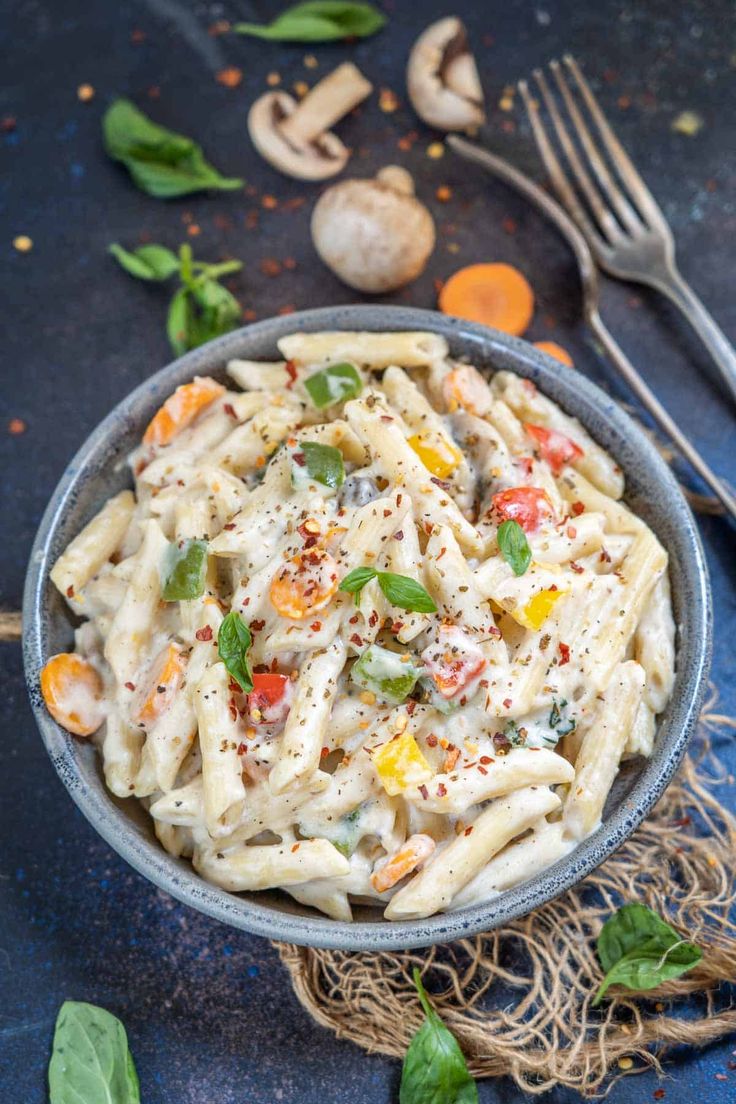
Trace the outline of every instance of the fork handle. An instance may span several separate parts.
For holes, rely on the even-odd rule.
[[[714,472],[673,420],[635,368],[603,322],[597,310],[588,312],[588,323],[603,347],[630,387],[658,425],[708,486],[732,518],[736,522],[736,497]]]
[[[652,281],[653,285],[677,306],[699,336],[711,355],[732,398],[736,403],[736,350],[716,322],[701,300],[674,265],[670,265]]]

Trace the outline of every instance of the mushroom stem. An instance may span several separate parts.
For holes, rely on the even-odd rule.
[[[296,148],[302,148],[317,139],[371,93],[373,87],[353,63],[347,62],[338,67],[315,86],[280,125],[281,134]]]

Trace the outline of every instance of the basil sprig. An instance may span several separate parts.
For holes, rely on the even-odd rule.
[[[361,392],[363,385],[360,377],[355,367],[349,363],[340,363],[330,366],[311,375],[305,379],[304,385],[314,405],[319,409],[356,397]]]
[[[407,1051],[403,1064],[399,1098],[400,1104],[478,1104],[477,1086],[470,1075],[459,1044],[433,1008],[422,985],[419,970],[414,967],[413,978],[426,1018],[424,1024],[414,1036]]]
[[[206,541],[192,539],[179,542],[170,543],[164,557],[164,581],[162,591],[163,600],[169,602],[195,599],[204,593],[208,546]]]
[[[363,566],[353,570],[343,579],[339,586],[340,591],[359,595],[364,586],[374,578],[377,579],[380,589],[391,604],[408,611],[432,613],[437,611],[437,607],[431,596],[422,585],[412,578],[390,572],[378,571],[372,567]]]
[[[647,906],[634,902],[622,906],[604,924],[597,941],[597,951],[605,976],[594,998],[593,1006],[597,1006],[610,986],[617,983],[633,990],[645,991],[653,988],[665,981],[676,978],[696,965],[702,959],[702,950],[694,944],[686,940]]]
[[[57,1018],[48,1073],[50,1104],[79,1104],[83,1102],[104,1101],[114,1104],[141,1104],[139,1082],[123,1023],[105,1009],[84,1002],[66,1001],[62,1005]]]
[[[340,0],[309,0],[285,10],[269,24],[237,23],[232,29],[237,33],[271,40],[297,42],[327,42],[349,37],[360,38],[372,35],[384,26],[387,18],[372,5],[362,2],[344,2]]]
[[[203,190],[233,190],[243,188],[243,179],[223,177],[204,157],[201,147],[192,140],[156,124],[126,99],[118,99],[108,108],[103,119],[103,135],[105,148],[110,157],[125,164],[136,185],[150,195],[160,198],[172,198]]]
[[[153,244],[144,245],[131,252],[114,242],[108,249],[123,268],[132,276],[147,281],[164,281],[177,273],[182,284],[170,302],[167,318],[167,333],[173,351],[178,355],[197,347],[237,327],[243,317],[240,305],[230,291],[219,283],[220,278],[238,271],[242,268],[242,262],[235,260],[213,264],[195,261],[189,243],[180,245],[178,256],[164,246]]]
[[[337,448],[323,444],[319,442],[306,441],[299,443],[296,455],[303,456],[304,468],[311,479],[333,489],[339,488],[345,480],[345,472],[342,454]]]
[[[218,654],[232,678],[237,682],[243,692],[248,693],[253,690],[253,680],[247,653],[252,643],[252,635],[241,615],[235,611],[231,611],[222,621],[218,634]]]
[[[531,563],[532,555],[524,530],[516,520],[506,520],[498,527],[497,538],[499,549],[504,559],[510,566],[516,576],[522,576],[526,571]]]

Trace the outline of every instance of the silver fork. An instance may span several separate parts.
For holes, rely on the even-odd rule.
[[[547,215],[571,245],[578,264],[582,280],[585,318],[596,337],[624,379],[658,425],[709,487],[733,519],[736,520],[736,497],[714,472],[664,408],[618,344],[602,320],[599,311],[599,286],[598,273],[593,255],[582,233],[560,205],[539,186],[504,160],[481,146],[453,134],[447,140],[453,150],[464,159],[476,163],[517,190]]]
[[[558,157],[526,80],[518,83],[540,154],[559,198],[585,236],[600,267],[613,276],[655,287],[672,301],[688,319],[710,353],[730,393],[736,402],[736,351],[703,304],[676,268],[674,238],[662,211],[614,133],[573,56],[565,55],[562,61],[574,80],[575,95],[559,61],[552,61],[549,67],[563,105],[562,111],[543,71],[537,68],[533,74],[578,190],[573,186]],[[596,142],[581,109],[581,100],[598,132],[600,143]],[[578,142],[577,146],[563,117],[565,109]]]

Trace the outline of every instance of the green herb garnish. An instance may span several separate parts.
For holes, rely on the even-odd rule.
[[[399,1098],[400,1104],[478,1104],[478,1094],[476,1085],[469,1073],[463,1054],[457,1041],[433,1008],[422,985],[419,970],[415,967],[413,971],[413,978],[426,1019],[411,1041],[403,1063]]]
[[[162,597],[167,602],[196,599],[204,593],[208,546],[205,540],[186,540],[169,544],[164,561]]]
[[[201,147],[189,138],[175,133],[154,123],[126,99],[118,99],[108,108],[103,119],[103,133],[105,148],[110,157],[125,164],[132,178],[139,188],[151,195],[160,198],[176,197],[207,189],[232,190],[242,188],[244,181],[238,178],[225,178],[205,160]]]
[[[305,379],[304,385],[315,406],[319,409],[356,397],[361,391],[363,386],[361,379],[355,367],[348,363],[339,363],[314,373]]]
[[[167,319],[167,332],[172,349],[178,355],[197,347],[237,327],[242,317],[241,307],[236,298],[218,282],[220,278],[238,271],[242,268],[242,262],[235,260],[212,264],[194,260],[189,243],[181,244],[178,255],[160,245],[146,245],[130,253],[114,242],[108,249],[130,275],[148,281],[163,281],[175,274],[179,275],[181,285],[170,302]]]
[[[632,990],[649,990],[667,980],[676,978],[696,965],[702,959],[702,950],[694,944],[685,940],[654,912],[643,904],[634,902],[623,906],[603,925],[597,941],[597,951],[605,976],[594,998],[593,1006],[597,1006],[611,985],[620,984]]]
[[[348,38],[358,38],[370,36],[382,28],[386,21],[386,17],[370,4],[361,2],[344,2],[340,0],[309,0],[284,11],[269,24],[237,23],[232,29],[237,33],[271,40],[297,42],[325,42]]]
[[[567,713],[568,702],[564,699],[559,702],[553,699],[548,720],[549,727],[554,730],[559,738],[560,737],[567,735],[574,731],[576,727],[576,720]]]
[[[218,634],[218,654],[232,678],[237,682],[243,692],[248,693],[253,690],[253,680],[247,653],[252,643],[252,636],[250,630],[239,613],[232,611],[223,619]]]
[[[62,1004],[57,1017],[48,1074],[50,1104],[92,1104],[97,1101],[109,1104],[140,1104],[140,1091],[138,1078],[123,1024],[113,1015],[104,1009],[84,1002],[67,1001]]]
[[[391,604],[410,612],[437,612],[437,607],[432,598],[423,586],[412,578],[395,573],[378,571],[366,566],[354,569],[340,583],[338,590],[356,595],[356,600],[362,589],[371,579],[376,578],[380,588]]]
[[[311,479],[333,489],[339,488],[345,480],[345,472],[342,454],[337,448],[317,442],[308,441],[299,443],[292,455],[293,471],[295,484],[301,482],[303,472]]]
[[[506,520],[498,527],[497,538],[499,549],[504,559],[510,566],[516,576],[522,576],[526,571],[531,563],[532,555],[525,532],[516,520]]]

